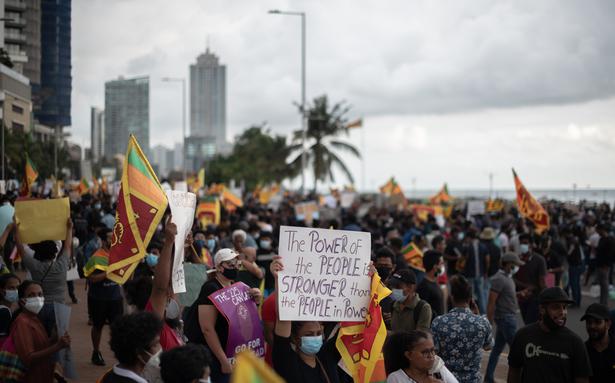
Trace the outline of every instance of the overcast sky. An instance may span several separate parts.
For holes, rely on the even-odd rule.
[[[211,48],[227,67],[227,115],[229,140],[251,124],[267,121],[273,132],[286,134],[299,127],[299,119],[292,103],[300,99],[300,18],[266,14],[269,8],[307,12],[307,99],[326,93],[334,101],[345,100],[353,106],[348,118],[364,117],[363,130],[353,130],[347,139],[365,153],[365,186],[374,189],[393,174],[408,189],[415,178],[418,189],[437,188],[446,180],[451,188],[488,188],[488,174],[492,171],[497,188],[513,188],[510,167],[515,167],[528,188],[571,188],[574,182],[581,187],[615,187],[615,1],[568,1],[564,0],[520,1],[436,1],[432,0],[368,1],[335,0],[322,1],[176,0],[73,0],[72,29],[73,65],[72,132],[76,141],[89,148],[89,106],[104,106],[104,82],[120,76],[150,75],[150,128],[151,146],[181,141],[181,85],[161,82],[163,76],[188,77],[188,67],[205,48],[208,35]],[[361,161],[346,157],[360,187],[362,183]]]

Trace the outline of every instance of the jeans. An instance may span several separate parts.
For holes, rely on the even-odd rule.
[[[484,277],[476,277],[474,278],[467,278],[472,287],[473,295],[476,299],[479,310],[481,314],[486,314],[486,291],[484,287]]]
[[[576,306],[580,306],[581,300],[581,277],[585,268],[581,265],[576,266],[569,266],[569,285],[571,293],[572,298],[574,301]]]
[[[607,305],[609,293],[609,283],[608,279],[609,273],[609,266],[601,266],[597,268],[597,274],[600,287],[600,304]]]
[[[487,383],[494,383],[494,373],[499,360],[499,357],[507,343],[511,347],[517,328],[517,319],[516,314],[510,314],[497,319],[496,317],[495,322],[497,327],[495,337],[495,343],[490,354],[484,380]]]

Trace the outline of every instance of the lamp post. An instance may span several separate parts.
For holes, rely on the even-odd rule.
[[[186,95],[185,97],[186,91],[186,78],[180,78],[164,77],[161,81],[168,82],[181,82],[182,86],[182,146],[183,144],[182,151],[182,161],[183,177],[184,181],[187,180],[186,159],[186,139],[185,141],[186,133],[185,135],[186,127]]]
[[[5,181],[5,128],[6,126],[4,122],[4,117],[3,115],[2,122],[1,142],[2,150],[2,158],[1,162],[2,172],[2,180]],[[11,22],[15,20],[12,18],[1,17],[0,20],[2,23],[1,27],[3,31],[4,29],[4,23],[5,21],[9,21]]]
[[[271,10],[267,13],[271,14],[295,16],[301,16],[301,116],[302,138],[301,169],[302,167],[301,176],[301,193],[305,191],[306,171],[306,160],[307,162],[306,154],[307,132],[308,123],[307,125],[306,100],[306,16],[305,12],[296,12],[275,10]]]

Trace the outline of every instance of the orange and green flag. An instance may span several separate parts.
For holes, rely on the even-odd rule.
[[[391,291],[382,284],[379,276],[376,272],[372,277],[370,299],[367,316],[364,322],[342,322],[336,342],[336,346],[346,367],[353,379],[354,383],[367,383],[386,382],[386,375],[382,350],[387,333],[380,305],[380,301],[390,295]]]
[[[284,379],[283,379],[261,359],[256,356],[252,351],[246,350],[236,355],[236,361],[231,378],[231,383],[284,383]]]
[[[517,204],[521,215],[533,222],[535,226],[535,231],[539,234],[549,229],[550,225],[549,215],[544,208],[528,191],[518,177],[514,169],[513,170],[513,174],[517,196]]]
[[[409,242],[406,246],[403,247],[401,251],[404,258],[408,265],[413,268],[420,271],[425,272],[425,269],[423,263],[423,253],[413,242]]]
[[[453,198],[449,193],[447,184],[445,183],[438,193],[430,198],[430,203],[433,205],[447,204],[453,200]]]
[[[25,155],[25,169],[23,181],[19,192],[20,196],[25,197],[29,197],[31,193],[31,188],[33,183],[35,182],[39,175],[35,165],[29,157],[27,153]]]
[[[86,179],[84,178],[82,178],[77,188],[77,189],[81,196],[89,192],[90,188],[90,186]]]
[[[88,260],[87,264],[83,268],[84,275],[87,279],[95,270],[107,271],[109,260],[109,255],[106,251],[102,249],[98,249]]]
[[[234,211],[238,208],[243,207],[243,202],[240,196],[235,195],[232,191],[225,187],[222,192],[220,197],[226,210],[230,212]]]
[[[146,249],[168,205],[167,199],[158,179],[146,157],[139,146],[135,137],[131,134],[124,162],[122,176],[116,211],[116,220],[113,230],[112,242],[109,254],[109,264],[107,272],[107,278],[117,283],[122,284],[128,279],[146,253]]]
[[[388,182],[384,185],[380,187],[380,191],[381,193],[387,195],[385,196],[401,195],[403,194],[402,190],[398,183],[395,181],[394,177],[391,177]]]

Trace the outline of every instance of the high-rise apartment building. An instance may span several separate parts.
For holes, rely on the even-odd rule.
[[[28,77],[33,87],[39,87],[41,80],[41,0],[26,0],[26,9],[23,16],[25,20],[25,26],[24,33],[26,38],[25,49],[27,60],[23,69],[23,74]]]
[[[226,66],[219,63],[219,58],[207,48],[206,52],[198,56],[195,64],[190,65],[190,136],[201,137],[206,137],[216,143],[216,146],[224,146],[226,143]]]
[[[71,0],[41,0],[41,45],[40,88],[34,88],[35,96],[35,116],[41,124],[56,127],[71,126],[71,94],[72,90],[71,59]],[[26,3],[22,0],[5,0],[6,2],[13,1]]]
[[[128,79],[120,78],[105,83],[105,109],[104,126],[105,130],[104,139],[104,154],[106,158],[111,159],[117,154],[125,154],[128,139],[130,134],[134,134],[146,155],[149,153],[149,77],[141,77]]]
[[[27,6],[25,0],[3,0],[3,13],[2,17],[4,20],[3,40],[4,48],[7,52],[13,64],[13,70],[23,75],[24,67],[28,60],[26,52],[26,35],[24,31],[26,26],[25,14]]]
[[[91,143],[90,150],[91,160],[96,163],[101,160],[104,155],[105,144],[104,113],[102,109],[95,107],[91,107]]]

